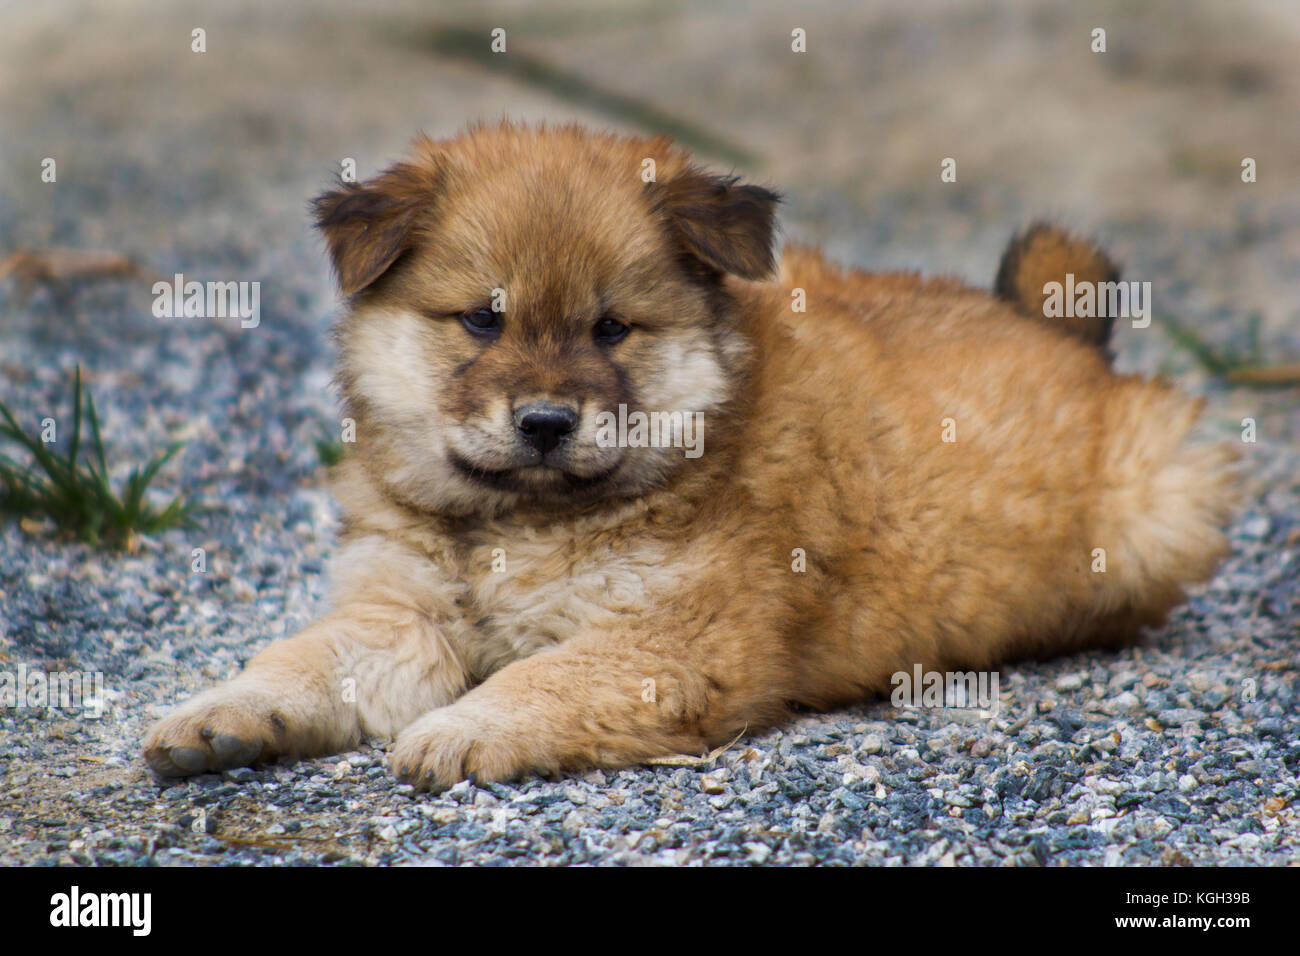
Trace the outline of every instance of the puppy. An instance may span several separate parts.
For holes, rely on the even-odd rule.
[[[702,170],[669,141],[506,124],[472,129],[451,141],[416,140],[413,157],[365,183],[340,184],[314,206],[347,306],[337,329],[340,390],[357,435],[334,479],[343,514],[331,611],[293,638],[269,645],[235,680],[190,699],[153,728],[144,746],[149,766],[162,775],[185,775],[282,757],[340,752],[367,738],[390,740],[393,772],[418,787],[632,764],[656,756],[698,752],[779,721],[794,707],[831,708],[887,691],[895,671],[988,668],[1005,659],[1124,644],[1155,623],[1223,557],[1232,493],[1230,450],[1185,441],[1201,406],[1168,386],[1112,373],[1104,356],[1108,327],[1042,318],[1042,284],[1074,272],[1076,282],[1110,280],[1115,268],[1100,250],[1046,226],[1019,237],[1005,255],[996,297],[955,280],[841,270],[812,249],[790,248],[774,262],[774,192]]]

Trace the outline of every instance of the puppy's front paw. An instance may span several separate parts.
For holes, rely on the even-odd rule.
[[[289,727],[277,704],[277,697],[264,688],[230,683],[200,694],[154,725],[144,742],[144,753],[149,766],[161,776],[182,776],[249,765],[261,758],[270,759],[284,752],[289,738]]]
[[[417,788],[438,792],[472,775],[479,781],[498,781],[518,778],[531,771],[543,772],[554,768],[537,730],[530,737],[522,726],[512,729],[505,716],[481,707],[458,704],[431,711],[409,726],[400,734],[390,753],[389,764],[398,779]]]

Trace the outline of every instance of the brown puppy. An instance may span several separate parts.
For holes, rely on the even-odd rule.
[[[366,737],[392,739],[392,768],[420,786],[635,762],[659,755],[696,752],[781,719],[793,703],[826,709],[886,690],[895,671],[988,667],[1007,658],[1127,642],[1183,598],[1183,587],[1206,578],[1224,553],[1231,451],[1184,443],[1200,405],[1167,386],[1113,374],[1100,351],[1105,335],[1034,317],[1044,277],[1109,280],[1114,269],[1099,251],[1054,230],[1033,230],[1008,250],[997,298],[953,280],[841,270],[810,249],[789,249],[772,279],[774,193],[700,170],[670,142],[503,124],[441,142],[419,139],[412,159],[363,184],[347,184],[317,199],[318,219],[349,306],[338,328],[341,386],[358,438],[336,475],[344,515],[332,611],[292,639],[269,645],[236,680],[192,698],[152,729],[144,750],[160,774],[188,774],[287,755],[337,753]],[[651,446],[634,412],[680,413]]]

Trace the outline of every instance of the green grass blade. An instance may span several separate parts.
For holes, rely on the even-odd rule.
[[[83,387],[79,364],[74,379],[74,411],[71,447],[67,455],[54,455],[40,438],[25,431],[7,406],[0,402],[0,437],[9,439],[29,453],[33,461],[25,465],[0,453],[0,511],[20,516],[39,515],[52,519],[58,527],[94,544],[107,543],[119,546],[129,543],[133,532],[155,532],[178,526],[195,527],[193,506],[178,494],[160,510],[149,505],[146,492],[161,469],[177,455],[185,443],[172,443],[161,453],[130,471],[119,493],[112,487],[98,414],[90,391]],[[85,461],[80,461],[82,418],[89,418],[92,448]]]
[[[97,412],[92,396],[88,392],[86,401],[88,414],[91,425],[95,456],[99,466],[100,473],[106,480],[108,473],[108,469]]]
[[[80,366],[78,363],[76,370],[74,389],[74,410],[73,429],[70,448],[68,456],[68,463],[70,468],[75,470],[79,452],[80,434],[82,413],[81,400],[82,383]]]

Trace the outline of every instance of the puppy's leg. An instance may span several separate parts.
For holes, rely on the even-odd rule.
[[[421,713],[454,700],[468,686],[465,672],[449,644],[429,617],[405,606],[355,603],[323,617],[292,638],[272,644],[256,656],[237,678],[192,698],[154,726],[144,742],[145,757],[153,770],[167,777],[247,765],[284,756],[311,756],[349,749],[365,735],[390,739]]]
[[[557,648],[510,664],[453,704],[426,714],[401,733],[390,755],[390,765],[399,778],[422,788],[441,789],[473,774],[480,780],[511,779],[532,772],[544,774],[595,767],[621,767],[663,754],[698,754],[748,728],[753,730],[778,718],[784,708],[775,669],[780,654],[752,647],[743,662],[734,658],[746,637],[734,634],[729,654],[702,654],[699,647],[668,648],[661,639],[615,634],[577,636]]]

